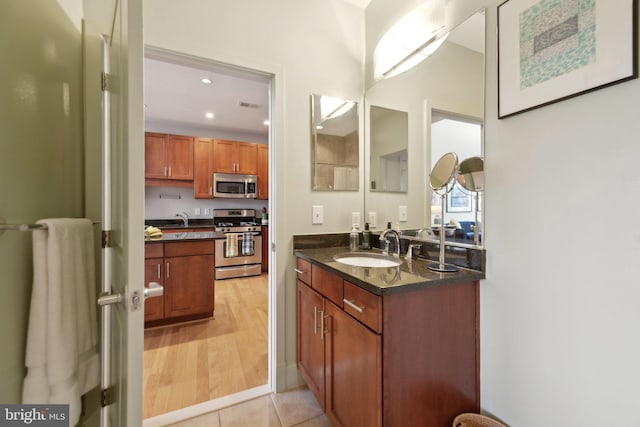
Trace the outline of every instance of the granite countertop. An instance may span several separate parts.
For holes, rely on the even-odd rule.
[[[335,247],[300,249],[294,250],[294,255],[310,262],[321,266],[350,282],[378,295],[382,295],[413,290],[428,287],[467,282],[485,279],[485,273],[481,271],[460,267],[458,272],[452,273],[441,273],[429,270],[426,266],[434,261],[423,259],[414,259],[409,262],[402,257],[402,263],[398,267],[378,268],[352,266],[340,263],[334,260],[334,255],[350,251],[347,246]],[[374,249],[369,252],[381,253]]]
[[[163,233],[162,238],[158,239],[151,239],[145,237],[145,243],[163,242],[180,241],[190,241],[197,240],[214,239],[218,239],[225,238],[224,233],[218,232],[209,231],[207,232],[181,232]]]
[[[214,223],[212,219],[190,219],[186,227],[181,219],[145,219],[145,226],[154,226],[161,229],[169,228],[174,229],[184,228],[188,229],[209,228],[214,227]]]

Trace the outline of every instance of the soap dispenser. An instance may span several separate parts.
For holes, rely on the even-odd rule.
[[[365,223],[364,228],[364,230],[362,234],[362,245],[363,249],[371,249],[371,232],[369,227],[369,223]]]
[[[350,251],[354,251],[358,250],[359,246],[359,234],[357,225],[354,224],[351,231],[350,236]]]

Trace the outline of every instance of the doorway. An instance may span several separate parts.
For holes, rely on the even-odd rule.
[[[182,321],[158,326],[157,321],[145,329],[143,400],[143,415],[146,425],[162,424],[164,419],[174,422],[180,418],[212,410],[219,401],[231,404],[272,391],[272,332],[273,300],[272,270],[263,267],[260,275],[214,280],[214,304],[213,317],[195,321]],[[273,148],[270,128],[272,75],[164,50],[145,48],[145,133],[192,137],[196,140],[220,140],[254,145],[270,154]],[[254,211],[264,239],[268,244],[268,224],[260,222],[262,217],[268,218],[273,203],[269,196],[247,199],[212,198],[197,193],[194,176],[194,186],[148,180],[145,193],[145,220],[177,220],[178,216],[200,227],[213,227],[215,211],[241,209]],[[267,255],[262,262],[268,266],[270,262]],[[268,175],[274,174],[268,167]]]

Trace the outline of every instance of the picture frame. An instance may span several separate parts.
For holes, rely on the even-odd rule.
[[[498,6],[498,119],[502,119],[639,77],[637,51],[638,27],[637,20],[638,0],[507,0]]]
[[[446,207],[446,211],[451,213],[456,212],[472,212],[472,199],[471,195],[463,189],[460,185],[456,183],[451,191],[447,196]]]

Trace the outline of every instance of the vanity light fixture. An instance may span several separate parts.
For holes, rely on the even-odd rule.
[[[210,112],[209,112],[205,114],[205,117],[208,119],[212,119],[214,118],[214,114]]]
[[[374,79],[378,80],[391,77],[402,73],[410,69],[425,59],[438,49],[445,40],[447,35],[444,31],[445,25],[445,0],[428,0],[406,15],[390,28],[381,38],[374,51]]]
[[[346,101],[338,98],[334,98],[329,96],[321,96],[320,101],[320,110],[323,121],[335,118],[345,114],[355,105],[354,101]]]
[[[206,77],[205,77],[201,79],[201,82],[208,85],[212,83],[212,80]]]

